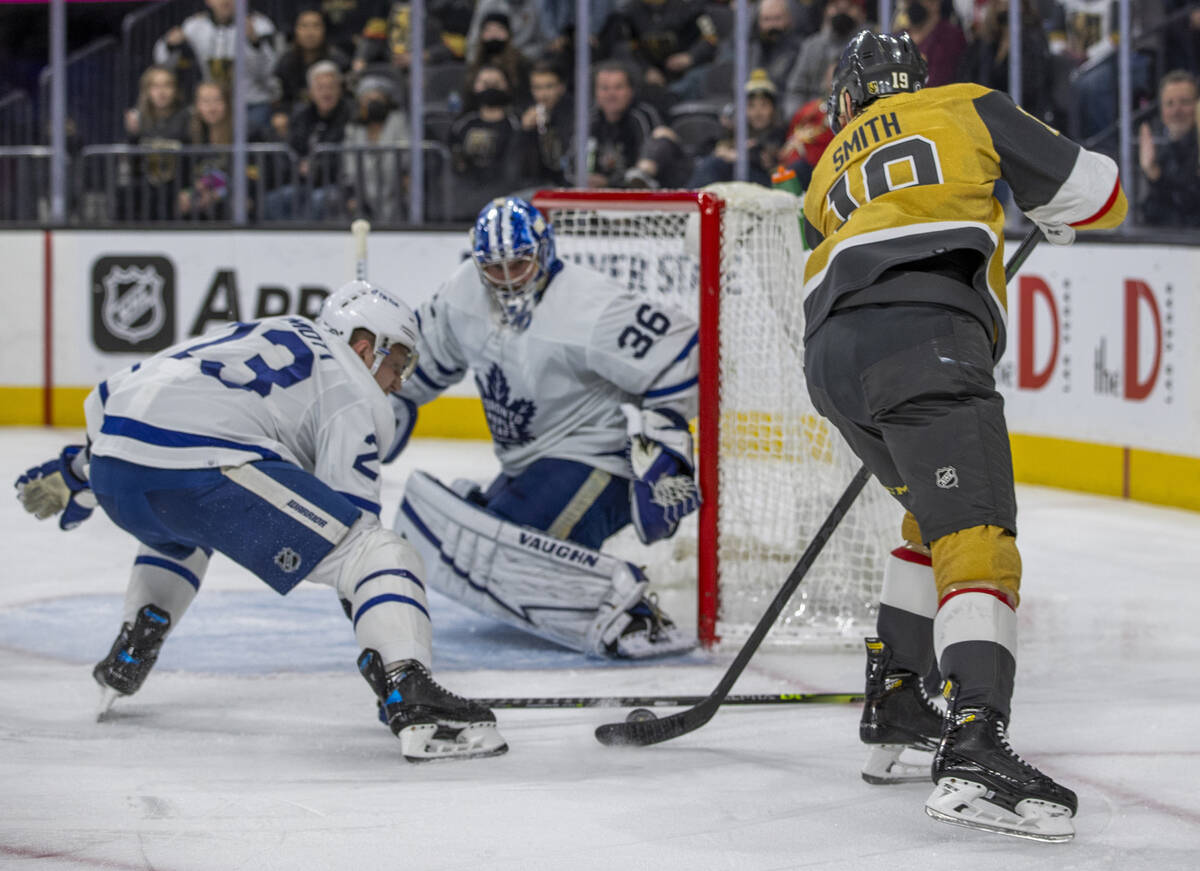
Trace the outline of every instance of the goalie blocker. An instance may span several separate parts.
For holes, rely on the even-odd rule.
[[[394,527],[418,550],[425,562],[427,585],[477,612],[588,655],[642,658],[679,653],[695,646],[695,639],[684,636],[657,608],[647,594],[648,580],[638,567],[633,564],[537,530],[507,522],[464,498],[475,488],[471,482],[457,482],[453,490],[425,472],[416,471],[409,478]]]

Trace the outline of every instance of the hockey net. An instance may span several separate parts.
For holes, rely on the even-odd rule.
[[[697,591],[697,629],[701,642],[738,641],[749,634],[860,464],[838,433],[812,409],[801,370],[803,257],[795,196],[753,185],[729,182],[697,191],[541,191],[533,200],[553,223],[559,256],[598,270],[662,306],[684,310],[700,320],[700,410],[696,423],[699,485],[705,502],[672,539],[625,557],[645,564],[654,586],[695,584]],[[767,639],[769,643],[832,646],[854,643],[873,630],[885,556],[898,534],[900,511],[873,478],[824,549]]]

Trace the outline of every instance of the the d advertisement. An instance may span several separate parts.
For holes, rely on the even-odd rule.
[[[1179,337],[1193,334],[1200,295],[1200,257],[1191,249],[1076,246],[1062,250],[1043,245],[1009,287],[1009,345],[996,373],[998,386],[1006,398],[1009,427],[1014,432],[1133,447],[1200,457],[1196,434],[1200,433],[1194,343],[1180,342]]]

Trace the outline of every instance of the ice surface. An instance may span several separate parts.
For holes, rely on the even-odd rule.
[[[1200,515],[1040,488],[1018,490],[1025,571],[1013,742],[1020,753],[1080,793],[1077,839],[1068,845],[1037,844],[945,826],[924,817],[925,784],[874,788],[861,781],[856,706],[728,708],[699,730],[667,744],[637,749],[605,749],[591,737],[595,725],[624,716],[624,710],[535,710],[498,712],[511,751],[497,759],[416,766],[401,761],[396,740],[375,719],[371,693],[355,671],[353,637],[330,590],[306,584],[284,600],[222,557],[215,558],[201,594],[168,643],[154,675],[112,722],[93,722],[96,689],[89,672],[115,636],[133,542],[100,514],[70,534],[23,514],[15,499],[0,500],[4,546],[0,585],[0,869],[499,869],[638,869],[704,871],[791,869],[1089,869],[1200,869],[1200,701],[1195,664],[1200,658]],[[448,688],[476,696],[708,693],[732,654],[695,654],[682,664],[600,667],[472,616],[443,599],[433,599],[436,668]],[[734,691],[857,691],[862,685],[859,653],[775,652],[758,655]],[[407,473],[418,466],[443,477],[488,478],[497,468],[487,448],[476,443],[416,442],[385,475],[385,520],[389,522]],[[54,454],[74,432],[0,429],[8,478]],[[681,619],[688,605],[674,594],[669,605]]]

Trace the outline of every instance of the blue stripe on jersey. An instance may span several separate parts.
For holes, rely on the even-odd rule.
[[[698,380],[698,375],[678,384],[649,391],[644,394],[644,398],[656,398],[673,394],[686,390],[697,384]]]
[[[358,582],[353,591],[356,592],[365,584],[378,577],[387,576],[397,576],[407,578],[424,591],[425,586],[415,575],[408,571],[403,569],[386,569],[371,573]]]
[[[373,607],[390,602],[394,602],[411,605],[423,613],[427,619],[431,619],[428,611],[423,605],[412,598],[395,594],[383,594],[367,600],[354,616],[353,623],[355,627],[364,614]]]
[[[418,416],[417,405],[412,401],[397,394],[392,394],[406,407],[409,422],[404,432],[398,433],[388,454],[380,460],[384,464],[391,463],[400,453],[408,443],[416,424]]]
[[[379,504],[345,491],[336,491],[361,510],[366,511],[377,516],[380,515],[381,507]]]
[[[109,396],[109,390],[106,381],[102,381],[98,386],[99,394],[102,406],[106,404]]]
[[[692,349],[698,342],[698,331],[695,331],[682,350],[672,362],[675,363],[684,360],[690,353]]]
[[[256,454],[267,460],[282,460],[280,456],[271,450],[255,445],[248,445],[214,437],[160,428],[131,418],[115,416],[106,416],[101,427],[101,433],[129,438],[152,445],[175,448],[204,447],[217,447],[243,451]]]
[[[189,583],[192,587],[198,590],[201,583],[201,579],[185,567],[169,560],[153,556],[141,555],[135,558],[135,565],[141,564],[154,566],[171,572],[179,576]]]

